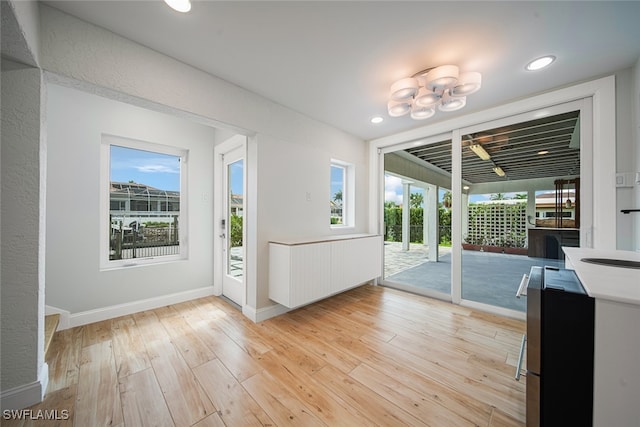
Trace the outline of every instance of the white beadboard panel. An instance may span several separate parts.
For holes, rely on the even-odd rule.
[[[290,290],[291,276],[291,246],[271,243],[269,247],[269,298],[274,301],[291,308],[291,294]]]
[[[327,297],[363,283],[380,276],[382,267],[382,236],[372,235],[353,235],[323,240],[311,240],[307,243],[298,242],[292,243],[270,243],[269,267],[269,298],[289,308],[295,308]]]
[[[296,285],[291,286],[291,298],[294,307],[323,298],[330,294],[331,266],[331,243],[315,243],[315,244],[295,246],[291,254],[291,283]]]
[[[382,236],[373,236],[361,238],[332,242],[331,276],[331,293],[336,293],[365,282],[380,276],[380,268],[382,261]]]

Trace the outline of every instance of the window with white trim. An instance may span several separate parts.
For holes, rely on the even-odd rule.
[[[330,185],[330,221],[331,227],[337,227],[354,226],[354,202],[355,178],[354,165],[337,160],[331,160]]]
[[[187,239],[186,202],[187,150],[174,147],[103,134],[101,152],[101,229],[101,269],[113,268],[183,259],[187,256],[186,243]]]

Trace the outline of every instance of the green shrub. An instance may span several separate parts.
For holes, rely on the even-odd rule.
[[[230,247],[238,247],[243,246],[243,217],[236,215],[232,215],[230,219],[231,220],[230,235]]]

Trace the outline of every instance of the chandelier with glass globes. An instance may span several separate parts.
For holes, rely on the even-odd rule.
[[[391,87],[388,108],[389,116],[398,117],[408,114],[415,120],[421,120],[429,118],[435,114],[436,110],[447,112],[459,110],[466,105],[466,96],[477,92],[481,86],[481,73],[472,71],[460,73],[457,65],[444,65],[438,67],[427,69],[419,72],[410,77],[397,80]]]

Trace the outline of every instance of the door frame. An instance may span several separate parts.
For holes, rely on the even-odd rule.
[[[244,162],[243,173],[243,191],[244,195],[243,204],[243,214],[246,220],[247,206],[246,196],[247,194],[247,137],[244,135],[235,135],[222,143],[214,147],[214,210],[213,219],[214,223],[213,242],[213,261],[214,295],[222,295],[224,277],[226,273],[224,266],[223,258],[226,252],[223,243],[224,240],[219,237],[222,232],[227,233],[221,227],[221,221],[225,218],[226,214],[224,207],[226,206],[227,189],[224,186],[226,170],[224,159],[224,155],[238,149],[242,149]],[[243,241],[244,245],[243,264],[244,264],[242,302],[241,306],[243,310],[247,303],[247,279],[246,275],[247,257],[248,252],[246,247],[247,237],[247,225],[243,223]]]

